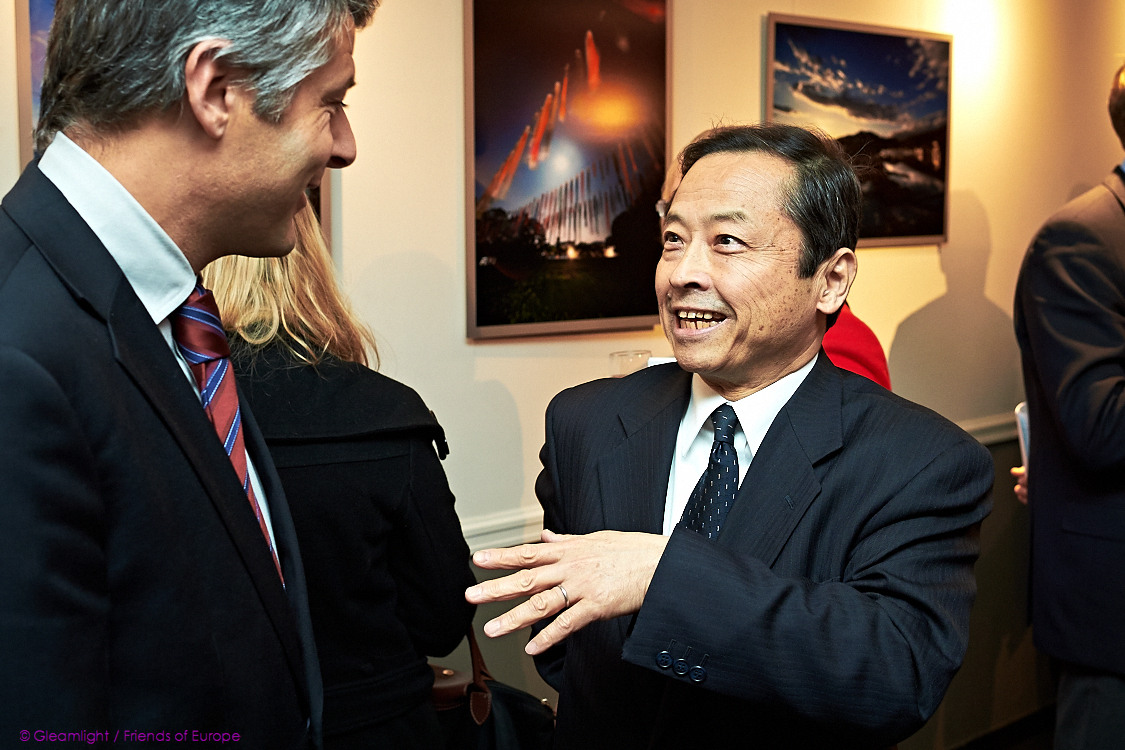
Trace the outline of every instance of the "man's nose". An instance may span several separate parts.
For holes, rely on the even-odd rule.
[[[694,242],[687,246],[678,261],[669,278],[673,286],[680,288],[708,288],[710,284],[710,255],[708,249],[702,243]]]
[[[343,168],[353,163],[356,157],[356,145],[354,135],[346,112],[341,111],[332,118],[331,130],[333,138],[333,150],[327,166],[331,168]]]

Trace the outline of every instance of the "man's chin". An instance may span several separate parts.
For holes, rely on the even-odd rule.
[[[269,245],[256,248],[254,252],[244,251],[239,254],[262,258],[278,258],[287,256],[295,249],[296,243],[296,238],[291,236],[281,241]]]

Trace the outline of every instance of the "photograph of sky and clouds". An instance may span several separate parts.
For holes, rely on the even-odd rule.
[[[945,235],[945,203],[948,157],[950,37],[889,29],[839,27],[823,21],[771,15],[773,54],[770,73],[772,96],[766,116],[771,121],[817,127],[839,140],[856,160],[864,187],[865,208],[860,244],[885,244],[940,241]]]

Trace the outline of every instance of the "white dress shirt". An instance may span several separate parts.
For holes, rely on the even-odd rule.
[[[810,372],[816,360],[815,356],[805,366],[762,389],[737,401],[729,402],[716,392],[697,374],[693,374],[690,400],[679,427],[669,478],[664,517],[663,533],[668,536],[679,522],[691,494],[707,467],[714,438],[714,429],[709,417],[715,409],[724,403],[731,403],[740,422],[734,437],[734,447],[738,457],[739,487],[745,477],[750,464],[772,422]]]
[[[187,298],[196,284],[196,275],[183,253],[168,235],[125,188],[98,162],[60,131],[45,151],[39,163],[40,170],[59,190],[107,249],[123,273],[170,348],[186,377],[198,395],[199,389],[189,367],[174,342],[170,316]],[[247,454],[249,478],[271,537],[273,533],[269,506],[253,463]]]

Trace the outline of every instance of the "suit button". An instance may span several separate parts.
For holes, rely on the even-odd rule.
[[[681,676],[685,675],[689,670],[688,662],[684,659],[677,659],[673,664],[673,669],[674,673]]]
[[[672,664],[672,658],[670,653],[666,650],[659,653],[656,658],[656,664],[661,669],[668,669]]]
[[[698,665],[691,668],[688,675],[690,680],[697,683],[701,683],[706,680],[707,674],[705,668],[700,665]]]

